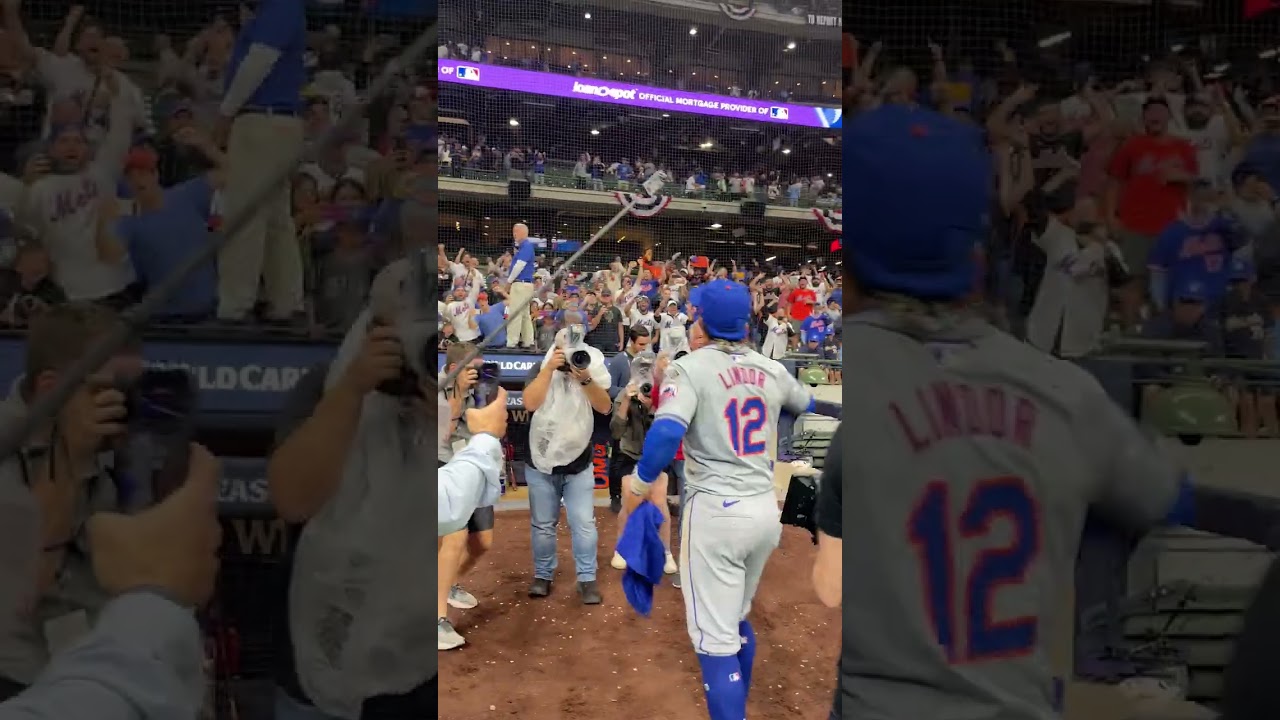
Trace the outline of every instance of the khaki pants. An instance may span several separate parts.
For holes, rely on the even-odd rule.
[[[291,215],[290,184],[287,180],[259,201],[254,192],[264,173],[273,172],[287,161],[297,157],[303,146],[303,127],[300,118],[282,115],[244,114],[235,119],[230,132],[227,151],[227,180],[224,196],[226,214],[232,217],[257,205],[250,218],[220,251],[218,259],[219,287],[218,318],[231,320],[242,319],[252,311],[258,299],[259,281],[263,283],[270,316],[274,319],[285,319],[303,311],[303,265]]]
[[[530,283],[516,282],[511,285],[508,300],[508,307],[511,312],[516,314],[514,319],[508,327],[507,332],[507,347],[512,348],[520,345],[532,347],[536,344],[535,331],[528,305],[534,293],[534,286]]]

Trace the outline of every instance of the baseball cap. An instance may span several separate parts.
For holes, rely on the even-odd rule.
[[[489,297],[487,293],[482,292],[477,295],[477,300],[483,300],[488,301]]]
[[[707,334],[713,338],[734,341],[739,341],[746,337],[752,306],[751,294],[745,286],[728,280],[715,280],[703,286],[703,291],[701,295],[700,320]]]
[[[1229,280],[1234,281],[1253,280],[1255,273],[1255,269],[1252,263],[1244,257],[1233,257],[1229,270]]]
[[[855,277],[866,290],[898,293],[926,300],[953,300],[972,294],[976,272],[974,248],[983,240],[991,204],[992,165],[978,129],[930,110],[900,105],[887,105],[856,116],[845,129],[844,192],[845,211],[859,219],[859,230],[845,247]]]
[[[667,306],[677,306],[679,305],[678,301],[677,301],[673,299],[667,302]]]
[[[131,149],[128,153],[125,160],[124,168],[126,172],[130,171],[143,170],[149,171],[157,169],[158,163],[158,158],[155,152],[151,148],[144,146],[139,146]]]

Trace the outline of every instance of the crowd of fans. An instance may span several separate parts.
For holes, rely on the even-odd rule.
[[[8,85],[0,101],[0,171],[0,226],[0,325],[23,326],[34,311],[64,299],[98,301],[120,308],[130,305],[206,243],[222,221],[225,138],[218,136],[216,117],[240,17],[217,16],[188,39],[158,35],[142,53],[157,58],[145,66],[130,62],[130,43],[75,5],[47,47],[28,34],[20,1],[4,2],[0,65]],[[362,98],[362,93],[401,40],[390,34],[354,42],[331,25],[310,34],[304,116],[309,155],[293,180],[291,227],[272,234],[271,252],[299,253],[303,277],[272,278],[280,283],[307,288],[305,307],[258,307],[248,316],[219,302],[229,278],[220,277],[216,259],[200,267],[156,319],[160,323],[276,324],[319,334],[343,330],[360,306],[376,270],[421,232],[422,211],[435,201],[428,195],[437,165],[430,158],[435,130],[434,85],[428,67],[404,69],[390,96],[376,99],[354,131],[330,146],[318,143]],[[279,237],[296,239],[296,246],[278,248]],[[291,274],[298,263],[277,263]]]
[[[657,176],[666,188],[662,192],[675,196],[722,201],[752,200],[792,206],[840,207],[842,189],[831,173],[791,174],[762,165],[749,170],[726,170],[719,166],[706,167],[695,159],[682,159],[669,163],[637,157],[620,157],[616,160],[587,152],[580,153],[575,157],[557,157],[543,150],[528,146],[513,146],[504,149],[481,134],[470,147],[459,137],[442,132],[438,139],[438,159],[443,172],[456,177],[475,177],[483,173],[504,181],[514,177],[540,185],[547,184],[548,170],[562,165],[565,169],[565,178],[576,188],[597,191],[631,191]]]
[[[545,353],[551,349],[558,331],[569,324],[584,324],[587,343],[606,353],[616,353],[628,345],[628,336],[641,331],[655,349],[679,351],[687,342],[687,329],[697,311],[698,286],[709,278],[730,278],[749,286],[756,301],[750,339],[764,354],[777,360],[793,352],[835,361],[842,360],[841,330],[842,287],[840,273],[829,273],[811,263],[795,267],[720,265],[706,256],[676,256],[664,261],[645,257],[626,262],[619,258],[599,269],[575,269],[556,280],[553,265],[540,256],[533,277],[534,295],[528,309],[534,330],[532,344],[524,343],[503,327],[509,317],[513,254],[483,259],[461,247],[450,256],[444,245],[439,245],[441,352],[456,342],[469,342],[488,348]],[[833,380],[838,380],[838,367],[832,368]]]
[[[1205,355],[1260,361],[1279,357],[1276,328],[1280,313],[1280,227],[1274,203],[1280,182],[1280,95],[1257,96],[1210,73],[1202,73],[1195,60],[1177,56],[1150,61],[1145,76],[1106,83],[1084,72],[1071,89],[1037,85],[1009,45],[995,43],[1002,65],[984,77],[969,63],[949,65],[940,46],[931,46],[932,76],[925,84],[907,67],[880,68],[881,42],[859,49],[855,43],[856,62],[847,91],[847,105],[855,112],[887,103],[922,104],[983,128],[992,153],[997,192],[990,235],[984,249],[987,305],[1010,330],[1045,351],[1076,358],[1096,352],[1114,334],[1200,342]],[[1244,433],[1279,433],[1273,393],[1265,375],[1236,372],[1216,379],[1229,386],[1234,399],[1260,400],[1262,420],[1241,421]],[[1247,375],[1254,382],[1247,388],[1238,384]]]

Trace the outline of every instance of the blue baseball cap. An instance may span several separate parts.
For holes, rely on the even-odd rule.
[[[1187,280],[1175,286],[1173,296],[1176,300],[1180,301],[1203,302],[1206,298],[1206,291],[1203,283],[1197,280]]]
[[[844,211],[855,219],[850,243],[846,243],[854,277],[865,290],[894,292],[928,300],[954,300],[973,293],[978,270],[976,249],[986,234],[992,199],[993,166],[978,128],[927,109],[901,105],[888,105],[857,115],[844,131]]]
[[[704,285],[701,293],[699,310],[700,320],[707,334],[712,338],[733,341],[741,341],[747,336],[752,307],[752,300],[750,292],[744,285],[728,280],[715,280]]]

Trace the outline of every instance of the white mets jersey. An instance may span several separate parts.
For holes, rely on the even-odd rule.
[[[695,351],[671,363],[664,374],[656,419],[673,418],[689,428],[684,440],[686,485],[690,489],[721,496],[746,497],[774,491],[773,464],[768,452],[770,434],[776,431],[782,409],[798,415],[808,410],[812,399],[810,390],[790,374],[784,366],[744,346],[723,347],[712,345]]]
[[[845,390],[858,399],[844,410],[845,439],[851,447],[844,468],[846,572],[857,584],[843,599],[848,616],[865,619],[845,628],[845,673],[850,677],[843,710],[848,716],[868,720],[1050,720],[1054,713],[1049,637],[1073,582],[1075,561],[1087,510],[1095,508],[1129,529],[1143,530],[1161,521],[1175,505],[1181,472],[1086,372],[1070,362],[1055,359],[971,316],[941,319],[862,314],[845,321],[845,341],[855,348],[844,371]]]

